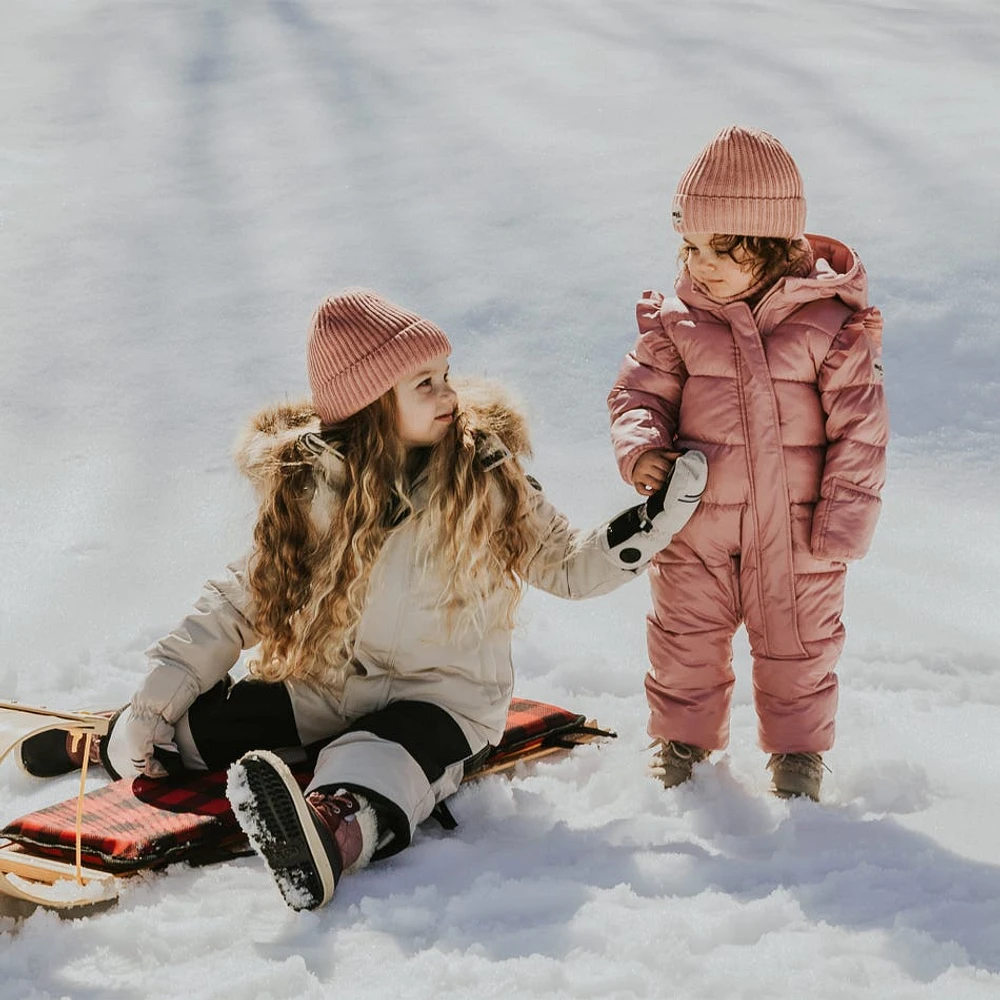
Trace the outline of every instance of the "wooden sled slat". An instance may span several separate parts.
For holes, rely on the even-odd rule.
[[[0,892],[15,899],[49,908],[63,909],[109,903],[118,897],[118,881],[113,875],[93,869],[30,854],[17,844],[7,842],[0,845]]]
[[[83,759],[75,820],[74,864],[57,867],[40,863],[46,859],[24,860],[31,857],[11,848],[5,862],[0,862],[0,890],[7,896],[58,908],[100,901],[107,897],[107,892],[99,889],[102,884],[106,890],[114,887],[103,878],[96,880],[86,875],[81,861],[82,851],[80,814],[83,802],[92,739],[96,736],[104,736],[109,732],[110,720],[104,715],[62,712],[11,702],[0,702],[0,762],[26,738],[52,730],[64,730],[84,738]],[[61,891],[70,877],[82,892],[72,895]],[[47,889],[40,897],[33,887],[39,883],[52,887],[60,886],[59,893]]]
[[[592,742],[611,738],[615,734],[600,728],[594,720],[587,720],[585,728],[560,736],[558,742],[548,742],[548,737],[541,737],[532,744],[524,745],[507,753],[498,750],[482,766],[466,776],[466,780],[474,780],[488,775],[509,772],[519,764],[532,762],[547,757],[566,755],[575,747]]]

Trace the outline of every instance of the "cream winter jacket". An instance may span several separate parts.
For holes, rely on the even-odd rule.
[[[443,707],[457,720],[474,752],[502,736],[514,682],[509,629],[496,629],[484,635],[450,636],[435,605],[441,585],[416,570],[415,552],[422,523],[420,513],[427,501],[427,483],[417,480],[411,498],[415,512],[391,533],[373,570],[367,603],[357,632],[352,673],[342,690],[290,683],[297,724],[304,743],[332,735],[314,729],[332,708],[348,722],[400,700],[420,700]],[[152,670],[131,704],[134,714],[158,714],[173,725],[196,698],[222,679],[236,663],[242,651],[255,645],[254,614],[245,582],[246,559],[229,566],[227,576],[208,583],[191,613],[170,633],[147,651]],[[526,573],[526,583],[563,598],[578,599],[601,595],[634,578],[645,569],[646,561],[627,567],[609,551],[607,525],[585,533],[575,531],[538,488],[531,513],[541,541]],[[238,463],[250,480],[258,483],[274,449],[293,436],[319,431],[319,424],[307,405],[270,408],[257,416],[238,447]],[[516,456],[526,455],[529,445],[524,419],[496,392],[477,387],[460,394],[460,403],[491,442],[497,439]],[[314,459],[328,481],[335,481],[343,466],[340,457],[328,447]],[[335,503],[335,492],[320,492],[327,503]],[[322,510],[314,510],[314,517],[329,516]],[[317,699],[326,707],[317,712]]]

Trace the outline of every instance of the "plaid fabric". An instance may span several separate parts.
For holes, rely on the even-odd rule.
[[[144,778],[116,781],[83,796],[81,861],[88,866],[116,874],[182,861],[205,862],[240,853],[248,847],[225,796],[226,774],[224,770],[155,780]],[[499,745],[478,762],[478,768],[511,762],[541,746],[558,745],[575,732],[588,732],[585,717],[552,705],[516,698],[511,703],[506,730]],[[30,852],[69,861],[75,860],[77,798],[73,798],[14,820],[3,828],[0,835],[25,847]],[[308,783],[309,773],[296,770],[296,778],[303,787]]]
[[[586,717],[556,706],[536,701],[514,697],[510,705],[504,734],[496,750],[502,752],[509,752],[539,738],[569,731],[585,724]]]
[[[246,846],[225,795],[226,772],[219,771],[157,780],[142,778],[114,782],[84,796],[81,824],[81,860],[90,867],[113,872],[124,872],[161,865],[174,860],[237,853]],[[36,853],[71,861],[75,859],[77,798],[73,798],[14,820],[0,834]]]

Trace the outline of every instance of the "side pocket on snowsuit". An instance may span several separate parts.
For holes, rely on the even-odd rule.
[[[815,558],[844,561],[860,559],[866,554],[870,546],[881,509],[880,496],[875,492],[838,479],[832,479],[831,484],[831,495],[820,500],[815,507],[810,542],[810,549]]]

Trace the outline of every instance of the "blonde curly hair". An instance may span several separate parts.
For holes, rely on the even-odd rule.
[[[407,450],[396,432],[396,396],[391,390],[359,413],[321,431],[321,437],[343,460],[343,475],[333,482],[302,434],[289,435],[271,454],[256,524],[248,577],[260,647],[250,666],[251,675],[272,682],[295,678],[339,689],[352,671],[352,653],[374,566],[390,534],[413,516],[421,519],[417,548],[418,569],[441,584],[437,605],[450,635],[481,634],[496,628],[513,627],[527,565],[539,544],[530,514],[533,489],[515,456],[488,470],[478,456],[482,433],[461,406],[446,437],[422,456],[428,491],[427,506],[415,513],[407,480]],[[302,414],[302,424],[315,416]]]

